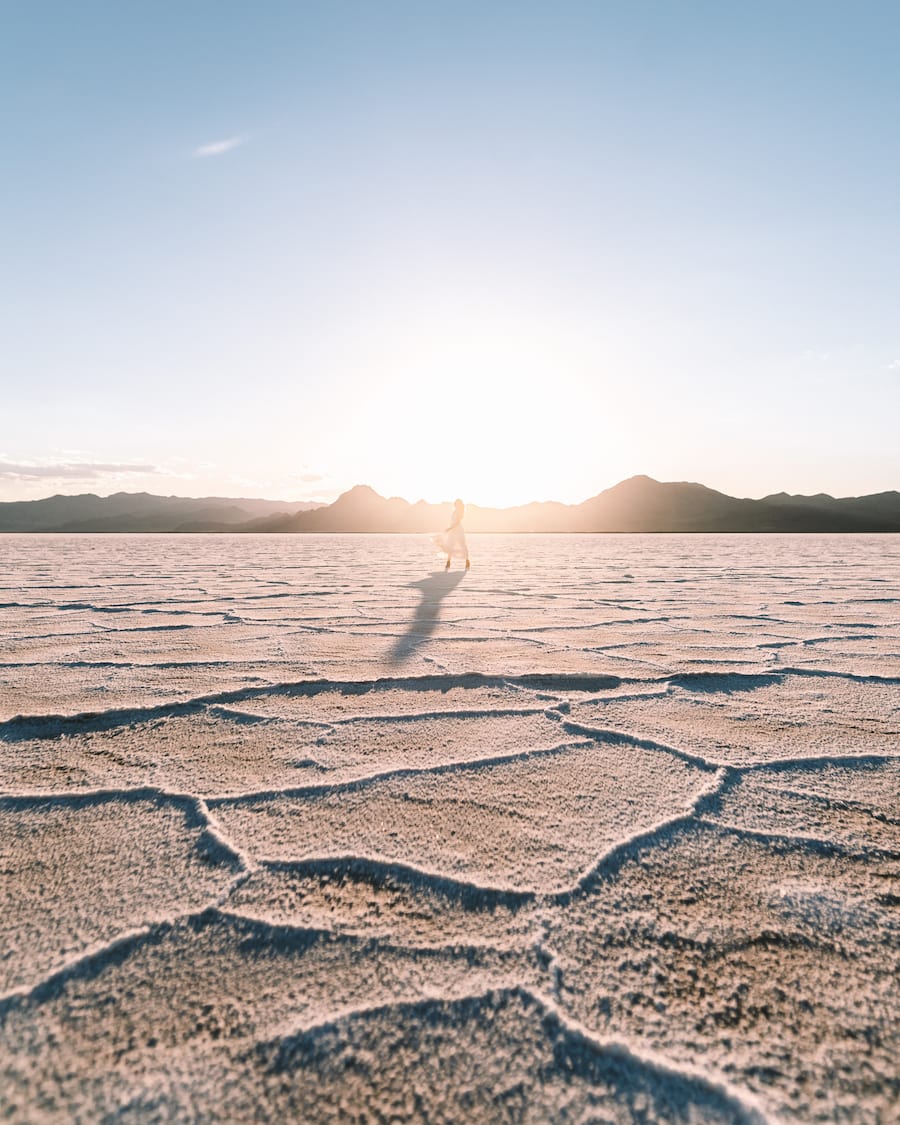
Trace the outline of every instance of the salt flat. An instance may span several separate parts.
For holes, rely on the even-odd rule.
[[[440,572],[425,538],[409,536],[0,536],[0,1117],[25,1121],[231,1121],[890,1122],[900,1116],[900,536],[472,536],[473,570]]]

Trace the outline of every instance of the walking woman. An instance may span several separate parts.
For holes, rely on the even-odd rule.
[[[470,562],[465,534],[462,524],[465,509],[464,502],[456,498],[450,525],[440,534],[434,537],[436,543],[447,555],[445,570],[450,570],[452,558],[465,558],[465,568],[469,570]]]

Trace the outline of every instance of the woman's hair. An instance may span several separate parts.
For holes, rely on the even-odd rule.
[[[461,499],[457,498],[454,502],[454,508],[457,509],[464,510],[465,506]]]

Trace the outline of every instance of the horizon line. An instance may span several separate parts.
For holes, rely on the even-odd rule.
[[[95,497],[99,499],[108,499],[114,496],[154,496],[163,499],[204,500],[242,500],[282,504],[313,505],[320,507],[331,506],[343,497],[357,490],[366,489],[385,501],[399,500],[411,506],[422,504],[433,506],[450,506],[455,502],[451,499],[429,500],[422,498],[411,500],[399,495],[385,495],[368,483],[356,483],[329,500],[321,500],[312,498],[281,500],[260,496],[239,496],[207,493],[201,496],[190,496],[174,493],[154,493],[143,490],[131,492],[121,489],[104,494],[88,491],[69,493],[55,492],[47,496],[23,500],[0,500],[0,504],[31,504],[59,498]],[[896,488],[848,496],[839,496],[824,492],[807,493],[771,492],[759,497],[732,495],[698,481],[662,481],[647,474],[635,474],[618,481],[578,501],[569,502],[555,499],[534,500],[503,506],[481,504],[475,501],[465,501],[465,507],[483,510],[507,511],[538,505],[551,504],[573,508],[631,481],[641,480],[660,485],[680,485],[700,487],[730,498],[761,501],[774,496],[789,496],[806,498],[827,497],[831,499],[857,499],[900,491]]]

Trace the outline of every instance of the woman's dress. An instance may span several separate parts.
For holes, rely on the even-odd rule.
[[[467,544],[461,520],[445,531],[433,537],[435,543],[441,551],[452,557],[461,558],[468,558]]]

